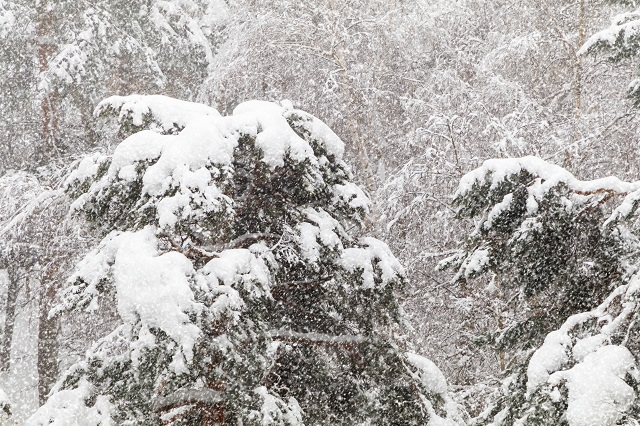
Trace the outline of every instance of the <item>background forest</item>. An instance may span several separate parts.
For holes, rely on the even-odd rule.
[[[119,321],[114,308],[96,318],[84,313],[51,315],[69,297],[68,282],[80,260],[100,242],[108,227],[129,230],[107,215],[90,226],[68,214],[76,194],[91,193],[93,203],[106,202],[81,185],[69,199],[69,179],[87,157],[99,165],[133,131],[124,124],[141,124],[115,101],[99,104],[109,96],[163,95],[212,107],[226,117],[247,100],[283,101],[320,119],[344,142],[344,160],[354,174],[331,169],[345,185],[355,181],[371,201],[358,233],[384,241],[404,268],[404,292],[396,303],[371,305],[376,314],[399,323],[391,332],[399,349],[429,358],[411,364],[447,381],[448,389],[427,385],[429,424],[638,425],[640,377],[634,369],[639,348],[634,291],[638,243],[635,214],[640,175],[638,91],[635,56],[640,38],[640,14],[634,1],[564,0],[507,1],[487,0],[320,0],[302,3],[286,0],[139,0],[132,1],[0,0],[0,376],[0,397],[8,424],[49,424],[45,417],[31,417],[47,400],[61,374],[84,356],[89,346]],[[625,351],[609,354],[619,367],[612,412],[590,424],[569,407],[600,406],[577,392],[577,366],[605,359],[577,355],[580,341],[592,342],[585,354],[596,354],[604,345]],[[274,403],[280,416],[272,415],[273,424],[297,424],[296,409],[287,401]],[[383,419],[351,412],[343,424],[390,424]],[[567,357],[544,354],[545,345],[562,340]],[[361,215],[340,205],[330,212],[340,220]],[[306,424],[333,424],[312,411]],[[566,323],[578,313],[595,312],[588,321]],[[545,376],[532,386],[535,365],[542,365]],[[163,134],[179,133],[187,125],[178,121]],[[606,321],[615,325],[615,331],[595,332]],[[547,377],[561,370],[567,374],[556,383]],[[397,424],[428,424],[408,417]],[[320,167],[312,173],[330,173]]]

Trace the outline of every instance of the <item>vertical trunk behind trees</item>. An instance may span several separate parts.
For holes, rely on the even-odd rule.
[[[60,329],[60,322],[58,317],[49,318],[50,303],[43,302],[40,306],[39,313],[38,348],[37,359],[38,381],[38,397],[40,406],[47,401],[47,396],[58,376],[58,353],[59,351],[58,336]]]
[[[13,339],[14,325],[15,323],[17,298],[19,289],[18,282],[19,277],[16,268],[11,265],[7,265],[7,276],[8,280],[7,287],[7,299],[5,307],[5,320],[2,338],[0,345],[0,372],[5,372],[9,371],[10,365],[11,350]]]
[[[49,317],[49,312],[56,300],[57,291],[59,287],[57,283],[56,276],[57,269],[54,265],[44,270],[41,280],[42,295],[40,300],[38,316],[39,320],[37,351],[38,389],[39,404],[42,405],[46,402],[48,394],[57,379],[59,372],[58,364],[59,342],[58,338],[60,331],[60,320],[58,316]]]
[[[575,77],[575,84],[574,93],[576,113],[576,120],[580,117],[582,110],[582,88],[583,70],[582,55],[575,54],[575,61],[574,69]],[[578,38],[575,51],[577,52],[586,40],[586,29],[587,21],[585,0],[581,0],[579,5],[578,28]]]
[[[49,62],[55,53],[56,49],[54,34],[56,23],[52,11],[54,5],[51,0],[38,0],[36,3],[36,30],[37,58],[40,74],[47,70]],[[58,120],[55,108],[55,98],[54,93],[41,93],[41,99],[39,100],[40,126],[40,144],[36,147],[35,158],[36,167],[46,164],[48,160],[56,149],[56,142],[55,137],[58,126]]]
[[[49,318],[49,311],[55,299],[57,285],[55,285],[56,277],[56,268],[50,267],[44,270],[41,279],[41,297],[38,309],[37,369],[38,373],[38,396],[40,406],[45,402],[48,394],[58,375],[58,337],[60,329],[59,318]],[[36,0],[36,30],[37,58],[40,74],[47,71],[49,62],[53,57],[56,51],[55,34],[57,22],[54,11],[55,2],[51,0]],[[42,93],[39,101],[40,125],[40,143],[35,152],[35,166],[45,165],[57,150],[56,135],[58,128],[58,115],[56,109],[56,98],[55,93],[47,91]]]

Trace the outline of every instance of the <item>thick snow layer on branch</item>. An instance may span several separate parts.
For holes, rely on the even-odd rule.
[[[439,394],[443,394],[447,392],[447,383],[443,374],[435,364],[430,360],[422,356],[412,353],[406,353],[407,359],[417,370],[417,373],[422,383],[429,393]]]
[[[336,185],[335,189],[335,193],[336,197],[347,202],[350,207],[354,208],[361,208],[368,212],[369,205],[370,201],[369,199],[359,186],[351,182],[349,182],[343,185]]]
[[[262,405],[260,409],[261,425],[279,424],[294,425],[303,425],[302,414],[302,410],[298,403],[294,398],[290,398],[286,403],[279,398],[269,393],[266,387],[262,386],[255,389],[254,391],[262,400]]]
[[[145,346],[147,342],[142,341],[142,332],[155,328],[161,329],[180,346],[187,362],[191,360],[193,346],[201,331],[190,322],[187,313],[197,311],[201,308],[194,300],[189,281],[194,274],[192,263],[180,253],[174,252],[159,254],[153,229],[149,227],[140,232],[123,234],[118,240],[119,245],[114,260],[113,273],[117,294],[117,306],[119,314],[124,321],[133,324],[139,319],[142,325],[140,348],[134,347],[132,358],[135,364],[137,351]],[[181,358],[176,357],[173,366],[176,372],[186,372],[186,366]],[[150,333],[146,337],[153,339]]]
[[[634,213],[636,207],[640,201],[640,189],[629,193],[619,205],[613,211],[610,216],[604,224],[605,226],[611,222],[614,222],[623,219],[627,218]]]
[[[474,275],[482,271],[489,263],[491,259],[490,254],[488,249],[477,249],[471,253],[471,255],[465,258],[458,273],[454,279],[456,280],[462,276],[469,278]],[[451,258],[443,260],[446,262]]]
[[[429,412],[430,421],[426,426],[457,426],[465,424],[457,404],[449,395],[447,391],[448,386],[445,377],[438,367],[430,360],[418,354],[407,352],[405,354],[407,362],[416,370],[409,372],[424,386],[426,393],[438,395],[444,401],[444,410],[447,415],[444,419],[436,413],[431,403],[425,400],[425,404]]]
[[[538,193],[532,194],[536,196],[540,195],[546,190],[560,183],[565,183],[573,192],[588,193],[599,191],[608,191],[618,193],[628,193],[640,189],[640,182],[629,183],[612,176],[590,181],[580,181],[572,174],[562,167],[549,163],[537,157],[529,156],[520,158],[508,159],[493,159],[485,161],[481,167],[476,169],[462,177],[454,197],[459,197],[471,191],[474,185],[482,185],[491,182],[491,188],[495,188],[510,176],[526,171],[542,180],[538,189]]]
[[[368,237],[361,240],[363,247],[358,247],[348,248],[343,251],[341,258],[341,264],[347,271],[354,272],[358,272],[362,274],[364,288],[369,289],[376,287],[375,279],[374,266],[380,268],[382,281],[381,286],[383,287],[391,281],[399,277],[404,276],[404,269],[398,260],[395,258],[386,244],[372,237]]]
[[[599,32],[591,36],[578,51],[579,56],[584,54],[597,45],[603,44],[610,47],[614,45],[618,39],[622,37],[624,45],[633,38],[637,37],[640,33],[640,10],[634,12],[624,13],[616,16],[612,19],[612,23],[610,27]]]
[[[607,345],[611,343],[609,337],[602,334],[591,336],[584,338],[578,340],[573,347],[572,352],[574,360],[578,362],[582,362],[586,357],[588,355],[594,352],[603,346]]]
[[[313,262],[317,261],[320,257],[321,244],[325,247],[342,249],[342,243],[339,234],[344,234],[344,231],[337,220],[323,210],[318,210],[309,208],[304,210],[309,222],[303,222],[297,225],[299,234],[298,238],[302,253],[304,257]]]
[[[609,345],[601,348],[585,357],[584,361],[578,364],[569,370],[555,373],[550,379],[552,385],[566,379],[569,392],[568,405],[566,416],[570,426],[591,426],[616,425],[630,407],[635,399],[635,390],[624,381],[626,375],[630,374],[636,381],[640,378],[633,356],[626,347]]]
[[[599,193],[610,193],[624,195],[631,193],[640,189],[640,181],[634,182],[625,182],[612,176],[589,181],[581,181],[564,168],[547,162],[537,157],[530,156],[521,158],[507,159],[493,159],[485,161],[482,166],[463,176],[454,197],[461,198],[473,192],[476,186],[489,185],[490,190],[494,190],[511,177],[526,171],[535,178],[527,187],[528,195],[526,202],[527,214],[533,214],[537,212],[539,203],[550,190],[560,184],[566,185],[568,189],[579,195],[587,195]],[[484,225],[488,229],[494,220],[504,211],[509,209],[513,199],[512,195],[507,194],[504,199],[492,208]]]
[[[223,298],[218,297],[215,310],[221,310],[226,304],[233,309],[239,309],[242,305],[242,301],[237,293],[241,289],[255,298],[269,296],[270,273],[266,260],[258,256],[249,249],[228,249],[219,253],[217,257],[211,260],[199,271],[199,275],[203,277],[207,290],[225,294]],[[222,286],[234,290],[227,292]]]
[[[86,157],[81,160],[78,165],[67,177],[64,183],[64,187],[68,187],[76,183],[81,183],[88,179],[95,177],[99,170],[100,164],[106,161],[109,157],[99,154],[94,154]]]
[[[529,393],[549,379],[550,374],[559,370],[570,361],[571,345],[571,339],[567,334],[560,330],[556,330],[548,334],[545,339],[544,343],[534,354],[530,360],[527,371],[527,390]]]
[[[150,118],[160,126],[160,130],[168,132],[184,128],[188,122],[208,117],[221,117],[217,110],[202,104],[183,101],[160,95],[130,95],[128,96],[112,96],[100,102],[97,107],[94,114],[99,115],[111,109],[119,111],[119,121],[130,118],[135,126],[142,126],[147,118]]]
[[[294,123],[293,124],[306,130],[311,134],[315,141],[320,143],[325,150],[327,154],[333,156],[337,159],[342,159],[345,147],[342,141],[327,125],[317,118],[303,111],[293,109],[291,103],[287,101],[282,101],[283,109],[283,116]]]
[[[262,101],[248,101],[236,107],[233,112],[234,116],[245,119],[249,122],[256,122],[258,127],[261,131],[257,134],[256,144],[263,152],[263,160],[271,169],[284,166],[284,155],[288,154],[294,161],[301,162],[307,159],[317,162],[312,149],[308,142],[303,139],[294,132],[283,115],[286,109],[273,103]]]
[[[528,394],[549,379],[550,375],[566,366],[572,358],[579,362],[587,357],[589,350],[594,351],[608,341],[608,336],[617,331],[617,327],[630,313],[635,305],[632,301],[628,302],[622,311],[614,318],[607,314],[607,309],[619,298],[633,299],[636,289],[634,283],[639,281],[636,277],[630,284],[616,288],[603,303],[594,310],[575,314],[569,317],[558,330],[553,331],[547,335],[543,344],[533,355],[530,360],[527,371],[527,388]],[[602,324],[600,333],[588,338],[581,339],[574,343],[570,335],[571,331],[576,327],[593,319],[600,319]]]
[[[186,362],[191,361],[193,345],[200,334],[200,329],[189,321],[188,313],[197,312],[203,307],[195,302],[190,283],[195,273],[190,261],[180,253],[172,252],[160,254],[157,247],[158,243],[151,226],[137,232],[127,232],[109,235],[98,249],[87,256],[79,265],[77,271],[72,280],[83,279],[88,285],[82,296],[86,298],[94,297],[91,307],[95,307],[98,286],[105,277],[111,276],[115,290],[118,312],[124,323],[132,325],[140,323],[139,337],[131,346],[131,357],[135,366],[141,350],[154,345],[156,340],[149,330],[160,329],[179,345],[180,352],[175,355],[172,366],[177,373],[186,372]]]
[[[66,390],[60,390],[49,397],[47,404],[42,407],[31,417],[26,421],[26,425],[31,426],[69,426],[92,425],[111,425],[113,422],[110,416],[112,405],[107,397],[101,395],[96,398],[93,406],[87,406],[86,401],[92,397],[94,390],[92,385],[85,379],[81,379],[75,388]]]

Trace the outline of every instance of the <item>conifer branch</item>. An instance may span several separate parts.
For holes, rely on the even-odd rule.
[[[305,333],[282,329],[280,330],[273,330],[269,332],[270,337],[275,340],[290,343],[299,343],[326,346],[351,346],[361,344],[369,340],[363,336],[357,335],[330,335],[322,333]]]
[[[202,403],[208,405],[217,404],[223,400],[219,391],[214,390],[207,388],[201,388],[199,389],[181,389],[166,396],[158,396],[152,400],[152,409],[155,411],[162,411],[176,406],[197,403]]]

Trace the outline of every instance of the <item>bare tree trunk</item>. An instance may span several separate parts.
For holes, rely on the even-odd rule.
[[[583,63],[582,56],[577,53],[585,42],[586,38],[587,17],[585,0],[580,0],[578,7],[578,38],[576,46],[570,46],[571,53],[573,61],[572,65],[573,79],[573,99],[574,103],[573,142],[578,141],[581,137],[579,129],[580,124],[579,121],[582,115],[583,103],[582,97],[583,87]],[[572,160],[568,148],[564,153],[564,157],[563,166],[570,169],[572,165]]]
[[[574,75],[575,80],[574,97],[576,118],[580,118],[582,111],[582,70],[583,72],[582,56],[575,54]],[[578,40],[576,48],[576,51],[580,49],[584,43],[586,38],[586,17],[585,0],[581,0],[579,6]]]
[[[358,119],[354,112],[359,107],[356,90],[353,86],[353,81],[350,77],[348,71],[348,64],[345,56],[344,47],[339,42],[332,53],[334,61],[338,68],[342,81],[342,95],[345,106],[345,116],[349,134],[350,141],[349,142],[355,146],[358,158],[358,162],[365,178],[365,185],[370,194],[373,194],[376,188],[376,183],[367,147],[367,143],[361,136],[358,127]],[[335,15],[339,15],[338,5],[335,0],[331,0],[330,6]],[[337,40],[341,37],[338,33],[337,25],[334,25],[334,36]]]
[[[11,349],[13,340],[13,336],[16,313],[16,307],[18,291],[18,276],[17,271],[12,267],[7,268],[8,278],[7,300],[5,310],[5,318],[4,331],[0,345],[0,371],[5,372],[9,371],[10,365]]]
[[[51,0],[36,0],[36,14],[37,18],[36,25],[37,58],[39,66],[39,73],[46,72],[49,63],[55,52],[54,34],[55,24],[50,5],[52,5]],[[55,139],[55,135],[58,125],[58,121],[53,104],[54,98],[53,93],[45,93],[40,100],[40,143],[35,154],[36,165],[44,165],[56,149]]]
[[[60,329],[60,323],[57,317],[49,318],[49,311],[55,298],[57,287],[55,281],[56,267],[44,270],[40,284],[43,289],[39,305],[39,324],[37,348],[38,394],[40,406],[45,403],[49,392],[58,377],[58,337]],[[54,33],[56,25],[53,10],[55,2],[51,0],[36,0],[36,16],[37,56],[39,67],[41,73],[46,71],[56,49]],[[55,95],[51,92],[43,93],[40,102],[40,142],[36,154],[36,164],[45,164],[55,152],[56,148],[55,136],[58,126],[58,120],[54,105]]]
[[[225,415],[224,406],[221,402],[212,406],[202,406],[200,407],[203,413],[202,420],[202,426],[220,426],[225,424]]]
[[[47,401],[47,396],[58,376],[58,335],[60,328],[59,317],[48,318],[49,308],[48,304],[42,304],[40,308],[38,338],[37,368],[38,370],[38,393],[40,406]]]
[[[43,273],[41,285],[44,290],[41,297],[39,307],[39,323],[37,353],[38,389],[39,402],[41,406],[46,402],[48,394],[58,377],[59,372],[58,363],[60,322],[59,317],[49,317],[49,312],[55,300],[57,290],[57,286],[55,282],[55,268],[51,268]]]

